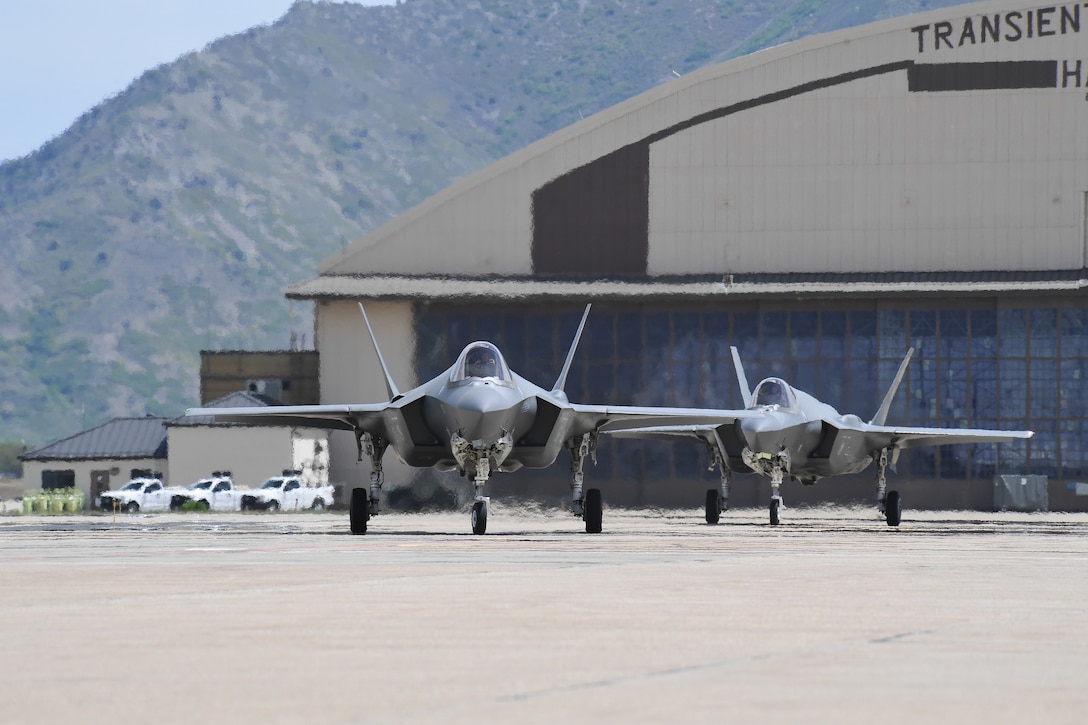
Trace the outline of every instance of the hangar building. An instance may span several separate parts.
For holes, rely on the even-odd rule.
[[[871,417],[908,346],[917,352],[888,421],[902,425],[1034,428],[1036,438],[1016,445],[926,448],[904,454],[897,475],[912,506],[987,507],[995,473],[1048,475],[1051,508],[1084,509],[1075,484],[1088,480],[1088,314],[1084,294],[1088,248],[1088,5],[1001,0],[947,8],[812,37],[693,72],[553,134],[469,176],[351,244],[321,265],[317,276],[288,288],[290,299],[313,300],[323,403],[385,400],[385,386],[355,301],[367,302],[384,353],[402,389],[439,373],[472,339],[491,338],[518,372],[543,385],[555,379],[584,303],[596,302],[567,392],[578,402],[741,407],[728,345],[738,345],[750,381],[777,374],[844,411]],[[587,485],[602,486],[606,500],[619,504],[699,505],[702,489],[717,482],[699,446],[618,441],[602,445],[600,466],[586,469]],[[491,486],[497,496],[535,486],[546,495],[568,495],[565,455],[549,471],[496,475]],[[786,501],[874,497],[872,469],[841,485],[785,486]],[[332,435],[332,479],[364,485],[369,466],[357,463],[351,435]],[[768,492],[753,476],[749,495],[740,479],[734,485],[735,504],[763,502]],[[388,457],[387,474],[392,484],[411,475]]]

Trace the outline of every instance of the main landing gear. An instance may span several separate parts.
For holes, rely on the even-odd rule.
[[[371,465],[369,496],[365,488],[353,488],[349,508],[350,531],[354,535],[366,534],[369,518],[380,513],[380,494],[384,479],[382,459],[389,443],[383,438],[357,429],[355,432],[358,452],[358,460],[362,460],[364,453],[369,457]]]
[[[877,495],[879,512],[885,519],[889,526],[898,527],[901,521],[901,500],[899,491],[886,491],[886,471],[889,464],[888,449],[884,448],[875,457],[877,464]]]
[[[721,513],[728,509],[728,505],[731,482],[731,472],[719,446],[708,443],[707,447],[710,458],[708,470],[713,470],[718,467],[720,475],[720,489],[710,489],[706,490],[705,509],[705,519],[707,524],[717,524],[720,520]]]
[[[572,495],[571,511],[574,515],[583,517],[586,533],[601,533],[603,522],[603,503],[600,489],[588,489],[583,493],[583,466],[586,456],[590,456],[596,464],[595,452],[597,440],[597,432],[593,431],[569,440],[566,445],[571,457],[570,483]]]

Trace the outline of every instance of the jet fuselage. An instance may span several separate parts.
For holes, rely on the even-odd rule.
[[[749,409],[763,412],[762,417],[739,419],[735,422],[736,439],[729,448],[730,467],[739,472],[748,472],[753,469],[743,461],[742,452],[745,447],[757,455],[772,456],[787,452],[789,459],[788,475],[808,483],[827,476],[844,473],[855,473],[865,469],[872,461],[869,449],[864,445],[864,436],[855,429],[866,426],[856,415],[841,415],[835,408],[776,378],[764,380],[756,389],[758,393],[770,380],[781,387],[781,398],[778,403],[759,404],[758,397]]]

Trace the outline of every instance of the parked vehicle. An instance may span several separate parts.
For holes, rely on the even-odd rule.
[[[269,478],[260,488],[247,491],[241,498],[241,510],[292,510],[307,509],[322,510],[333,503],[333,487],[329,485],[314,487],[303,486],[301,480],[301,472],[285,470],[282,475]]]
[[[229,471],[216,471],[209,477],[200,479],[186,488],[175,492],[170,501],[170,510],[179,510],[187,503],[201,504],[204,508],[218,511],[238,511],[241,507],[241,498],[244,493],[248,493],[248,489],[242,489],[235,487]]]
[[[172,497],[178,489],[169,489],[165,487],[160,479],[151,477],[139,477],[131,480],[120,489],[103,492],[99,499],[99,507],[105,510],[121,510],[131,513],[142,511],[166,511],[170,506]]]

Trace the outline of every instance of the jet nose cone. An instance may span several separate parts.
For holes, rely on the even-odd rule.
[[[741,427],[746,443],[751,450],[759,452],[775,452],[781,449],[783,442],[783,434],[780,422],[768,415],[763,417],[743,420]]]
[[[496,440],[513,429],[510,412],[506,409],[496,409],[474,410],[470,408],[461,408],[458,417],[462,436],[470,441],[485,440],[489,441]]]

